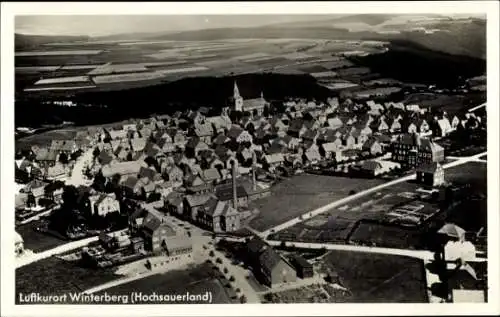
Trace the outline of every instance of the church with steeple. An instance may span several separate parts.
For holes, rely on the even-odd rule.
[[[262,115],[264,109],[266,105],[269,106],[269,102],[267,102],[264,98],[263,92],[261,92],[260,98],[248,99],[244,100],[239,91],[238,85],[235,80],[234,84],[233,95],[233,102],[234,102],[232,110],[237,111],[246,112],[250,112],[251,114]]]

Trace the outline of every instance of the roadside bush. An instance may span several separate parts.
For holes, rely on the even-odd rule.
[[[247,301],[247,299],[245,295],[242,295],[240,298],[240,302],[242,303],[246,303]]]
[[[231,275],[229,279],[230,282],[234,282],[235,281],[235,277]]]
[[[209,256],[212,257],[215,255],[213,250],[212,249],[209,253]]]
[[[226,275],[228,272],[228,271],[227,267],[224,267],[223,271]]]
[[[221,264],[222,262],[221,258],[217,258],[216,260],[216,264],[217,263]]]

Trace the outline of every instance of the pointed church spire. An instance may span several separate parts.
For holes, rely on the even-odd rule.
[[[263,99],[264,99],[263,91],[261,91],[261,93],[260,98]]]
[[[240,97],[240,95],[238,87],[236,81],[234,83],[234,89],[233,96],[235,99]]]

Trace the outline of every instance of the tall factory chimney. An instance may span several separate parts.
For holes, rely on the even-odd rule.
[[[232,180],[233,198],[233,206],[237,211],[238,203],[237,194],[236,175],[236,161],[234,160],[231,161],[232,167]]]
[[[256,155],[255,151],[252,151],[252,180],[253,190],[255,191],[257,187],[256,184]]]

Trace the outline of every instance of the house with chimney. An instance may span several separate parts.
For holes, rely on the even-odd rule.
[[[216,233],[223,232],[228,232],[235,231],[240,229],[240,215],[237,210],[232,207],[230,202],[218,200],[216,197],[211,197],[198,212],[196,222],[202,226]]]

